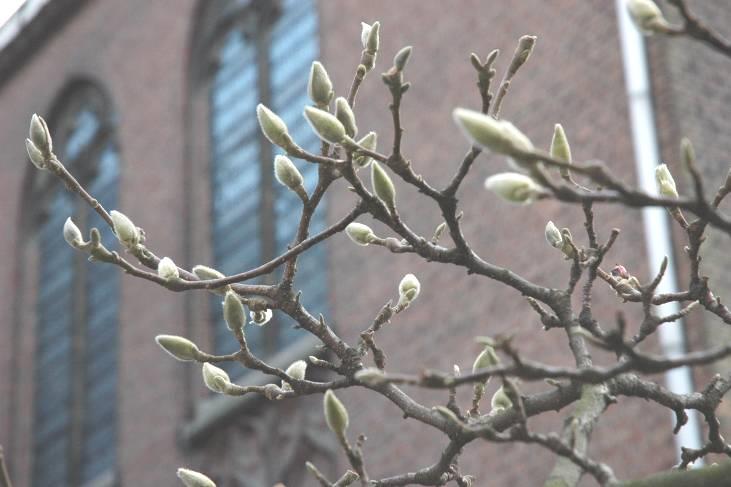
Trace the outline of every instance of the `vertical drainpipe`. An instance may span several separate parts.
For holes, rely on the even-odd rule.
[[[618,22],[635,160],[639,188],[651,194],[657,194],[654,172],[660,159],[644,39],[630,18],[624,0],[615,0]],[[677,292],[677,280],[672,248],[669,221],[666,209],[657,207],[642,208],[642,213],[650,275],[656,275],[665,256],[669,257],[669,264],[664,277],[657,289],[659,293]],[[661,348],[666,355],[671,357],[681,355],[687,351],[682,319],[659,327],[658,332]],[[696,411],[688,411],[689,417],[688,422],[675,437],[679,460],[681,446],[696,448],[701,448],[701,427]],[[673,392],[683,394],[694,392],[691,370],[686,367],[671,370],[665,373],[666,386]],[[656,307],[660,314],[665,315],[678,312],[680,308],[676,301]],[[695,462],[695,466],[700,466],[704,462],[700,459]]]

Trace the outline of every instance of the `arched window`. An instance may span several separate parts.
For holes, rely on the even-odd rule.
[[[210,172],[212,201],[211,228],[213,266],[227,274],[237,273],[265,262],[285,251],[293,238],[298,224],[301,207],[299,198],[274,180],[272,159],[278,152],[260,133],[256,117],[256,105],[260,102],[270,107],[285,121],[298,144],[313,152],[319,151],[319,140],[312,132],[302,115],[303,107],[308,104],[307,81],[311,64],[318,54],[318,21],[315,6],[311,0],[284,0],[280,1],[220,2],[218,18],[210,27],[210,41],[206,54],[213,57],[213,68],[208,79],[209,93]],[[300,258],[295,286],[303,291],[302,301],[316,313],[328,311],[327,293],[326,253],[323,246],[316,246]],[[247,327],[247,341],[254,352],[265,355],[280,351],[301,336],[287,317],[275,312],[275,319],[267,327]],[[233,352],[238,348],[221,317],[220,298],[214,298],[211,307],[211,320],[214,324],[214,351],[220,354]],[[305,179],[305,187],[311,191],[317,182],[317,166],[295,161]],[[311,232],[317,232],[325,227],[324,204],[313,218]],[[234,363],[229,369],[232,374],[242,373]]]
[[[39,177],[33,191],[38,213],[37,241],[39,250],[37,312],[38,320],[36,330],[37,344],[33,446],[33,487],[82,485],[113,475],[116,462],[117,340],[120,274],[111,266],[88,263],[85,253],[74,251],[62,238],[62,227],[67,217],[71,217],[82,228],[99,227],[105,246],[115,248],[116,238],[96,213],[52,178]],[[105,207],[116,208],[118,198],[119,154],[112,136],[113,120],[109,106],[101,92],[91,83],[78,81],[63,91],[49,118],[49,124],[54,137],[54,149],[59,158]]]

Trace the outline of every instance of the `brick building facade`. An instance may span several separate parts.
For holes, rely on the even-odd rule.
[[[300,91],[281,104],[300,103],[311,56],[323,60],[339,95],[346,91],[359,58],[360,21],[382,20],[380,61],[360,92],[356,114],[361,132],[377,130],[383,148],[391,139],[387,92],[378,75],[402,45],[415,46],[406,76],[413,84],[403,100],[404,152],[423,176],[441,186],[450,178],[467,145],[450,118],[454,106],[478,107],[479,100],[468,55],[501,48],[503,69],[519,35],[538,35],[535,53],[513,84],[502,112],[539,146],[548,147],[555,122],[564,124],[576,160],[603,159],[627,181],[634,181],[635,170],[615,4],[605,0],[487,2],[476,0],[452,2],[405,0],[299,2],[164,0],[32,0],[16,20],[19,27],[0,52],[0,217],[6,237],[0,240],[0,391],[0,444],[5,445],[15,485],[178,485],[174,470],[183,464],[209,473],[220,486],[314,485],[302,465],[309,458],[328,472],[341,471],[345,461],[321,418],[320,396],[272,404],[253,398],[238,400],[210,396],[201,384],[199,366],[178,363],[163,356],[152,338],[161,332],[189,336],[205,350],[217,347],[211,299],[204,293],[177,294],[125,275],[101,302],[115,305],[115,335],[106,337],[112,375],[97,378],[112,385],[87,399],[94,381],[82,382],[74,373],[91,375],[85,366],[97,353],[90,328],[68,325],[84,338],[69,343],[68,396],[43,384],[44,371],[34,358],[44,350],[39,302],[43,304],[44,226],[54,226],[50,189],[27,162],[23,142],[31,113],[46,114],[68,149],[82,124],[64,112],[79,113],[66,101],[78,95],[99,121],[93,141],[84,157],[103,168],[101,147],[113,147],[117,158],[115,205],[147,231],[148,246],[185,267],[217,263],[217,244],[209,238],[216,220],[212,164],[229,156],[217,153],[217,117],[227,117],[226,107],[265,99],[276,105],[278,66],[298,66],[291,78]],[[555,364],[571,364],[564,336],[558,331],[545,332],[517,292],[448,266],[426,263],[412,256],[390,254],[377,247],[359,248],[340,234],[327,242],[302,285],[313,296],[346,341],[354,343],[406,272],[414,272],[422,282],[422,298],[379,336],[394,371],[416,372],[426,367],[448,370],[455,363],[468,370],[477,351],[474,336],[515,333],[524,355]],[[649,54],[661,150],[668,161],[676,161],[678,135],[686,134],[698,141],[699,156],[720,164],[731,140],[723,123],[731,88],[719,82],[721,58],[687,41],[650,40]],[[543,285],[564,286],[569,269],[543,241],[546,220],[581,231],[581,210],[549,202],[527,207],[507,206],[483,190],[484,178],[505,166],[501,158],[481,156],[460,192],[466,236],[481,255]],[[365,455],[374,478],[430,465],[444,446],[444,437],[412,420],[402,420],[395,407],[381,397],[355,390],[339,394],[350,410],[352,433],[368,433]],[[667,468],[675,463],[671,413],[640,400],[623,399],[600,419],[591,452],[608,461],[622,479]],[[553,455],[531,445],[471,444],[460,461],[464,471],[477,475],[479,485],[537,485],[551,470]],[[596,211],[600,236],[617,226],[623,233],[610,258],[647,278],[644,236],[638,213],[604,205]],[[287,211],[268,171],[257,172],[259,216],[258,235],[260,260],[281,249],[279,227],[285,227]],[[46,439],[39,442],[39,397],[68,410],[68,420],[48,441],[71,435],[56,471],[42,461]],[[429,235],[441,220],[437,207],[428,207],[413,189],[396,181],[400,211],[418,233]],[[259,67],[250,86],[216,107],[219,82],[226,88],[226,48]],[[261,337],[273,362],[282,366],[311,354],[318,344],[298,336]],[[76,416],[111,401],[109,428],[100,441],[109,463],[100,466],[87,454],[94,429]],[[339,220],[355,201],[343,183],[334,185],[322,222]],[[697,2],[700,13],[723,26],[731,14],[724,0]],[[549,413],[530,421],[539,430],[560,429],[562,414]],[[597,304],[599,317],[612,320],[616,306],[612,292],[606,291]],[[82,302],[87,323],[95,302],[83,288],[68,299]],[[693,343],[719,327],[694,320]],[[430,405],[445,402],[443,393],[413,391]],[[254,120],[253,109],[227,123],[240,127]],[[279,36],[260,37],[279,28],[284,36],[303,36],[279,45]],[[259,145],[253,160],[270,161],[272,155]],[[243,383],[266,383],[266,378],[247,374]],[[104,171],[88,169],[91,184]],[[549,386],[525,383],[527,392]],[[706,96],[720,100],[707,111]],[[81,269],[91,288],[98,284]],[[237,245],[251,244],[245,233]]]

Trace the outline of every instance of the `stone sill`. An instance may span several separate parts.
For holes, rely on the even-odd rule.
[[[178,434],[180,443],[186,448],[192,448],[203,439],[208,432],[226,420],[254,406],[265,399],[258,394],[248,394],[238,397],[226,396],[218,394],[199,400],[195,406],[193,417],[180,427]],[[307,335],[266,361],[274,367],[285,369],[293,362],[311,355],[315,355],[320,344],[319,340],[311,335]],[[257,371],[251,371],[236,379],[237,383],[248,385],[262,386],[279,380]]]

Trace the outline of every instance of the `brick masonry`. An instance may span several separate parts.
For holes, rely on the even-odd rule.
[[[522,1],[506,3],[464,0],[450,4],[412,0],[363,2],[347,0],[336,3],[320,0],[322,58],[340,95],[346,91],[359,56],[360,21],[382,20],[382,55],[359,95],[355,111],[361,131],[377,130],[382,148],[391,144],[387,92],[378,75],[402,45],[415,46],[406,76],[413,84],[403,101],[404,151],[418,172],[438,187],[446,183],[468,146],[450,119],[453,106],[479,107],[469,55],[473,51],[484,57],[493,47],[502,49],[498,67],[503,70],[520,34],[538,35],[536,52],[515,81],[502,111],[540,147],[548,147],[555,122],[564,124],[576,160],[603,159],[629,183],[635,178],[614,3],[604,0]],[[87,4],[0,87],[0,114],[0,220],[7,230],[0,246],[5,264],[0,271],[0,380],[0,444],[14,443],[9,455],[17,486],[29,483],[34,337],[32,244],[22,237],[22,189],[32,175],[22,145],[31,112],[45,113],[67,81],[81,77],[97,81],[111,95],[118,118],[117,133],[122,155],[122,210],[148,231],[151,248],[184,263],[186,238],[200,241],[200,233],[186,236],[183,163],[187,138],[205,138],[205,130],[186,134],[188,55],[197,4],[194,0],[126,1],[98,0]],[[416,373],[424,367],[447,369],[455,363],[468,370],[478,349],[473,340],[476,335],[515,334],[523,354],[555,364],[572,363],[561,331],[544,332],[519,293],[464,273],[461,269],[421,262],[415,258],[352,245],[343,235],[329,240],[333,322],[351,344],[385,301],[395,296],[397,283],[406,271],[419,275],[424,290],[418,302],[379,334],[392,370]],[[207,454],[179,449],[175,434],[190,412],[189,383],[199,392],[198,369],[163,359],[152,338],[159,332],[184,334],[186,298],[126,276],[122,286],[119,466],[123,485],[178,485],[172,472],[182,463],[205,469]],[[569,268],[543,240],[543,228],[549,219],[582,235],[581,210],[547,202],[528,207],[507,206],[481,188],[485,177],[506,167],[501,157],[480,156],[459,194],[466,235],[481,256],[539,283],[564,287]],[[731,93],[713,67],[725,61],[687,42],[650,41],[661,143],[670,161],[679,132],[692,135],[702,157],[725,168],[730,137],[722,123]],[[601,417],[591,453],[607,460],[623,479],[670,467],[674,461],[670,413],[641,401],[624,399]],[[368,433],[365,455],[375,477],[416,469],[434,462],[446,439],[412,420],[401,420],[396,408],[382,398],[350,390],[341,394],[351,413],[351,431]],[[480,485],[533,485],[546,477],[553,457],[538,447],[484,444],[471,444],[460,463],[465,472],[476,474]],[[612,227],[623,229],[610,261],[624,264],[634,275],[646,280],[645,247],[638,212],[603,206],[596,210],[599,235],[605,239]],[[398,206],[413,230],[428,236],[440,221],[438,210],[397,180]],[[355,200],[340,182],[330,199],[330,220],[337,220]],[[598,285],[597,315],[610,324],[617,306],[613,293]],[[696,2],[701,14],[710,14],[723,28],[724,0]],[[561,414],[550,413],[530,421],[541,432],[561,428]],[[429,405],[443,403],[444,393],[412,391]],[[205,174],[205,151],[193,154],[193,174]],[[716,260],[723,255],[722,242],[709,247]],[[203,338],[206,325],[196,322],[192,335]],[[549,387],[542,384],[524,384],[526,392]],[[10,344],[17,343],[14,369]],[[205,445],[217,445],[216,432]],[[638,310],[629,306],[630,323]],[[711,68],[696,77],[696,68]],[[10,396],[17,398],[12,412]],[[702,103],[710,97],[719,103]]]

